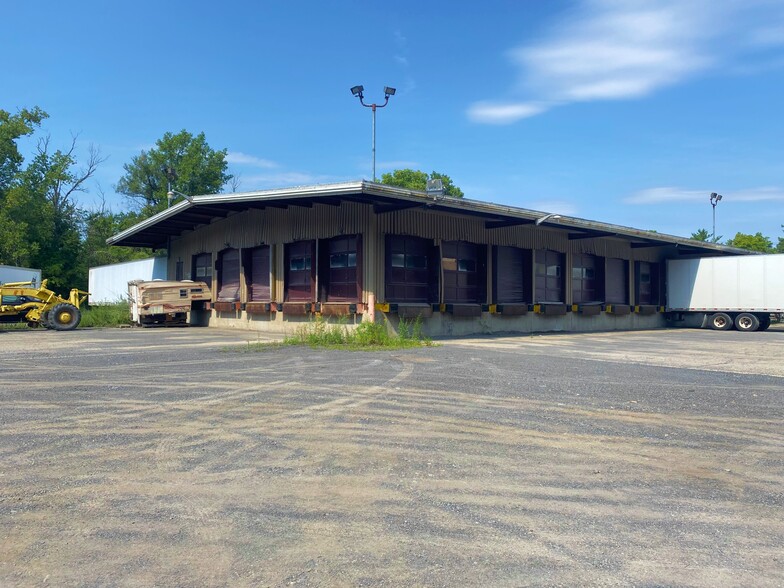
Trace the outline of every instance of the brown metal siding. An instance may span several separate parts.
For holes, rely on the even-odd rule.
[[[328,239],[340,234],[363,234],[364,255],[362,263],[363,285],[363,302],[368,302],[368,294],[373,291],[381,302],[385,295],[385,235],[392,234],[417,236],[437,242],[441,240],[458,240],[531,249],[548,249],[560,252],[586,253],[611,258],[657,262],[661,260],[661,250],[657,248],[631,249],[628,241],[614,238],[581,239],[569,241],[566,231],[528,225],[487,230],[484,219],[417,209],[405,210],[376,215],[369,204],[345,202],[338,206],[314,204],[312,208],[292,207],[285,209],[252,209],[218,220],[172,239],[169,255],[169,275],[174,275],[178,258],[185,260],[185,275],[193,275],[193,254],[205,252],[215,255],[229,243],[234,248],[252,248],[264,243],[272,244],[272,299],[282,303],[284,296],[284,243],[312,239]]]

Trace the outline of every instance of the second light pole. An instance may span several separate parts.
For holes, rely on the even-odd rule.
[[[390,87],[384,87],[385,100],[383,104],[365,104],[363,95],[364,87],[360,85],[351,88],[352,95],[358,97],[362,106],[371,108],[372,112],[372,145],[373,175],[373,181],[376,182],[376,109],[385,107],[388,103],[390,96],[394,95],[397,89]]]
[[[712,206],[713,210],[713,229],[712,236],[713,242],[716,242],[716,206],[718,202],[722,200],[722,195],[721,195],[714,192],[710,194],[710,202]]]

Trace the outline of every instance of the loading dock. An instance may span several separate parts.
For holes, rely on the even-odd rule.
[[[109,244],[169,249],[169,276],[179,273],[208,283],[215,295],[200,321],[208,325],[286,332],[289,319],[299,321],[318,314],[343,316],[349,323],[387,318],[393,326],[422,308],[423,331],[432,336],[500,332],[624,330],[665,326],[665,261],[683,256],[737,255],[749,252],[729,247],[573,217],[464,199],[437,196],[364,181],[245,193],[194,196],[109,239]]]

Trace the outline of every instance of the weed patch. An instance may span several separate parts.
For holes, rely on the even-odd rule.
[[[115,327],[130,324],[130,312],[128,303],[115,303],[115,304],[86,307],[82,309],[82,315],[80,327]]]
[[[362,322],[354,328],[349,328],[344,320],[334,325],[320,317],[315,320],[299,327],[293,335],[287,337],[281,342],[270,342],[248,343],[248,351],[260,351],[295,345],[304,345],[315,348],[362,350],[399,349],[433,345],[432,341],[422,334],[421,320],[407,321],[400,320],[397,334],[391,331],[385,318],[384,323]]]

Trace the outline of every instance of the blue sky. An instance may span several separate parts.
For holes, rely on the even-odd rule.
[[[717,235],[761,231],[777,241],[784,218],[784,5],[781,0],[546,1],[421,2],[390,2],[14,2],[4,6],[3,67],[0,108],[11,110],[38,105],[51,114],[44,127],[56,145],[64,144],[77,132],[82,151],[94,143],[108,159],[95,177],[115,211],[126,204],[113,190],[125,163],[168,131],[205,132],[211,147],[228,149],[231,172],[240,174],[242,190],[371,178],[371,113],[350,95],[349,87],[362,83],[367,101],[383,101],[383,86],[398,88],[388,107],[377,113],[377,175],[400,166],[447,173],[472,198],[688,236],[693,230],[711,225],[710,191],[724,195],[717,209]],[[98,200],[95,186],[81,201],[87,207]]]

